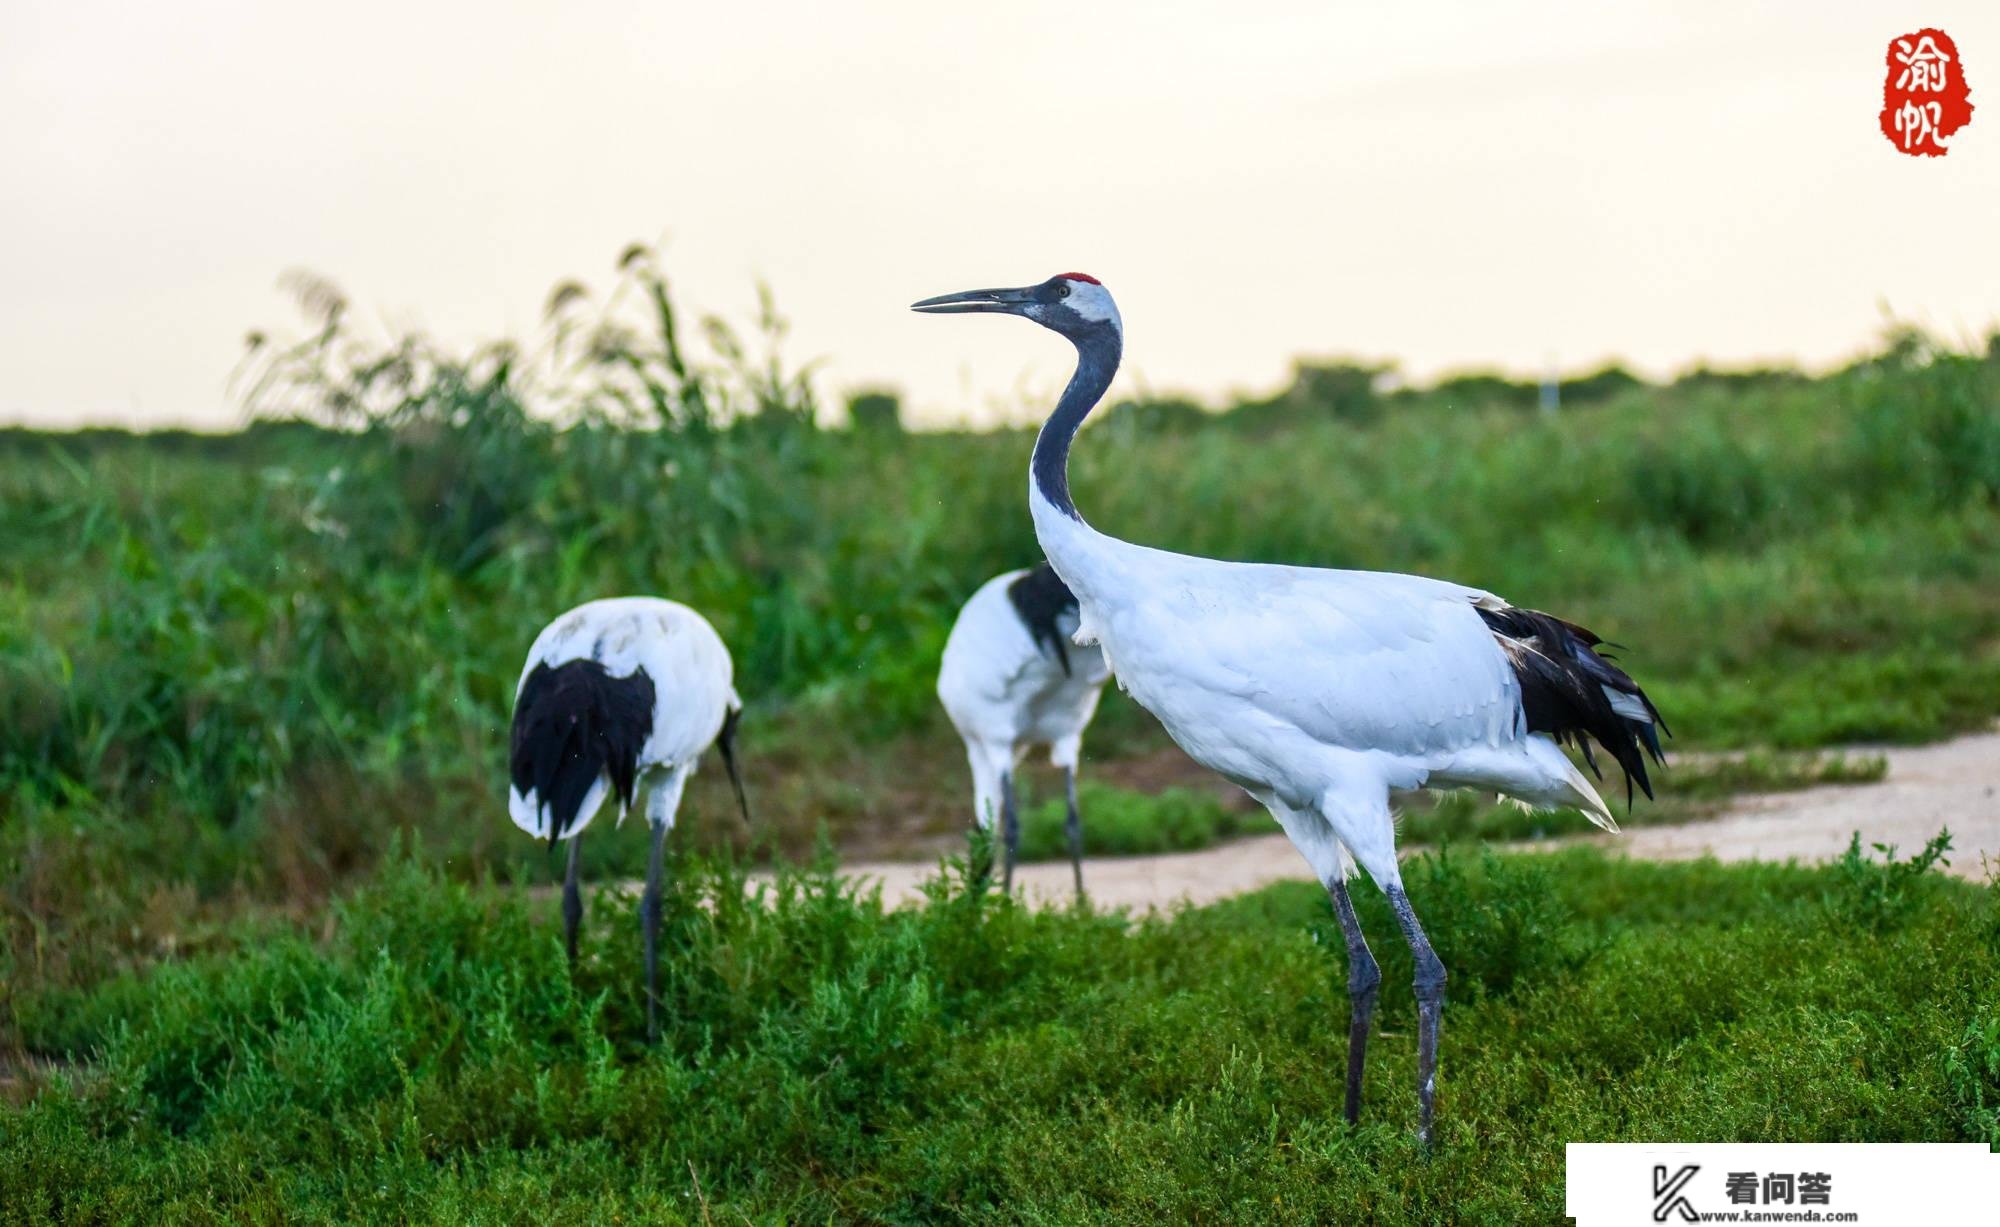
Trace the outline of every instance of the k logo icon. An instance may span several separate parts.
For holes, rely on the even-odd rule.
[[[1656,1203],[1653,1215],[1654,1222],[1666,1222],[1672,1212],[1677,1210],[1685,1222],[1698,1222],[1698,1216],[1682,1191],[1701,1168],[1697,1163],[1683,1166],[1669,1179],[1665,1165],[1656,1165],[1653,1169],[1653,1193]]]

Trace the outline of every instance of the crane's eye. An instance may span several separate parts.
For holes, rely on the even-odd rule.
[[[1072,288],[1066,283],[1060,283],[1057,289],[1056,296],[1059,300],[1068,298]]]

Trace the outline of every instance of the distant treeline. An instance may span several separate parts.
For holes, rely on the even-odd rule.
[[[439,412],[444,400],[488,399],[502,391],[525,415],[710,429],[747,414],[770,414],[807,427],[889,433],[923,428],[909,420],[898,389],[867,385],[848,392],[840,415],[822,412],[809,368],[787,373],[779,353],[788,327],[764,291],[756,327],[766,351],[755,358],[732,326],[713,316],[698,321],[712,357],[706,364],[688,354],[683,321],[652,249],[634,245],[619,258],[620,284],[596,307],[583,284],[565,280],[548,297],[545,341],[533,354],[511,339],[491,343],[462,356],[446,355],[419,334],[372,340],[349,329],[345,294],[326,280],[299,273],[286,278],[313,328],[307,339],[283,348],[261,329],[247,335],[255,377],[246,398],[246,424],[237,430],[0,427],[0,449],[59,441],[72,451],[121,446],[139,437],[161,455],[255,456],[332,429],[405,424]],[[1269,396],[1240,395],[1218,406],[1175,392],[1116,400],[1095,416],[1152,431],[1218,423],[1256,433],[1326,420],[1365,424],[1404,408],[1531,411],[1594,406],[1628,395],[1660,392],[1735,395],[1842,379],[1859,371],[1917,364],[1943,348],[1920,329],[1892,326],[1880,347],[1839,368],[1814,375],[1790,364],[1715,367],[1701,362],[1663,382],[1650,380],[1617,362],[1551,379],[1517,378],[1496,369],[1462,368],[1425,383],[1403,378],[1395,363],[1347,357],[1296,360],[1288,384]],[[2000,329],[1994,330],[1977,358],[2000,364]]]
[[[1117,400],[1101,409],[1097,418],[1129,417],[1148,429],[1167,429],[1219,420],[1251,430],[1279,428],[1318,418],[1366,423],[1400,407],[1427,403],[1469,409],[1535,409],[1553,394],[1551,407],[1596,405],[1628,392],[1661,389],[1734,392],[1811,382],[1814,377],[1791,365],[1721,369],[1697,366],[1661,385],[1615,364],[1549,382],[1515,379],[1496,371],[1468,370],[1448,374],[1427,385],[1399,380],[1393,365],[1334,359],[1296,361],[1289,384],[1269,397],[1243,396],[1214,409],[1187,395],[1166,394]],[[298,440],[330,429],[308,417],[253,417],[237,430],[209,431],[178,427],[140,429],[100,426],[56,430],[18,426],[0,427],[0,448],[56,439],[78,450],[120,445],[141,438],[161,454],[253,455],[277,439]],[[912,429],[899,391],[870,385],[848,394],[842,418],[816,425],[865,431],[902,431]]]
[[[1108,412],[1132,415],[1148,428],[1167,429],[1216,416],[1249,430],[1277,429],[1321,417],[1366,424],[1400,408],[1422,404],[1471,410],[1578,407],[1603,403],[1623,394],[1661,387],[1617,364],[1547,382],[1515,379],[1495,371],[1468,370],[1448,374],[1427,385],[1401,381],[1392,365],[1338,359],[1297,361],[1289,384],[1271,397],[1241,399],[1214,411],[1189,398],[1168,396],[1117,402]],[[1738,391],[1809,382],[1811,377],[1793,367],[1762,367],[1720,370],[1697,366],[1663,386],[1678,390]]]

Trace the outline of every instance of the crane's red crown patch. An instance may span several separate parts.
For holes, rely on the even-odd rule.
[[[1954,41],[1940,29],[1926,28],[1892,39],[1887,48],[1884,105],[1878,119],[1884,136],[1901,152],[1911,156],[1941,157],[1950,152],[1945,140],[1969,123],[1973,111],[1963,65]]]
[[[1068,272],[1057,275],[1063,278],[1085,282],[1097,285],[1102,285],[1098,279],[1090,275],[1078,272]]]

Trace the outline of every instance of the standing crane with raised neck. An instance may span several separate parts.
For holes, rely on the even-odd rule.
[[[1187,754],[1242,787],[1271,811],[1327,890],[1347,944],[1351,1012],[1344,1115],[1358,1119],[1367,1039],[1381,979],[1345,885],[1355,863],[1384,891],[1414,957],[1418,1028],[1419,1139],[1432,1138],[1437,1057],[1446,975],[1400,882],[1391,790],[1472,788],[1495,791],[1537,808],[1575,807],[1608,831],[1618,829],[1606,802],[1559,746],[1574,741],[1595,770],[1585,737],[1598,741],[1650,798],[1645,756],[1660,762],[1660,714],[1634,680],[1596,651],[1600,639],[1578,626],[1466,586],[1411,575],[1221,561],[1139,546],[1099,532],[1086,523],[1071,497],[1066,466],[1075,435],[1108,387],[1122,358],[1122,322],[1109,290],[1090,275],[1066,272],[1033,286],[948,293],[912,304],[924,313],[999,313],[1025,317],[1066,337],[1078,351],[1076,370],[1037,437],[1030,464],[1028,500],[1035,531],[1048,561],[1080,601],[1079,643],[1098,644],[1123,688],[1155,715]]]

